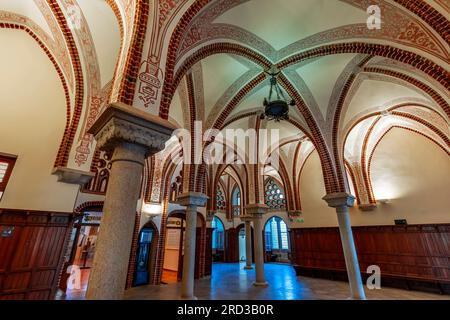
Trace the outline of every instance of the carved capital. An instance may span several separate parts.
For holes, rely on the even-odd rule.
[[[123,142],[140,145],[147,149],[146,157],[150,154],[157,153],[165,148],[165,142],[170,139],[172,132],[176,129],[174,125],[165,120],[122,103],[114,103],[109,105],[87,132],[94,135],[99,149],[107,151],[112,151],[118,144]]]
[[[206,220],[207,222],[211,222],[213,219],[216,213],[216,212],[212,210],[208,210],[206,216]]]
[[[189,206],[204,207],[206,204],[208,198],[205,194],[196,192],[187,192],[189,193],[184,193],[178,196],[177,201],[176,201],[179,205],[184,206]]]
[[[255,217],[249,214],[245,214],[247,215],[243,215],[239,216],[239,219],[243,222],[251,222],[254,218]]]
[[[58,182],[61,182],[71,184],[76,184],[83,185],[89,182],[91,178],[95,176],[95,174],[91,172],[88,172],[69,168],[65,167],[55,167],[52,172],[52,174],[57,175],[58,179]]]
[[[264,204],[250,204],[245,207],[246,216],[249,216],[253,218],[261,218],[263,214],[267,213],[268,209],[268,206]]]
[[[355,197],[350,194],[343,192],[339,193],[332,193],[325,195],[322,199],[326,201],[327,202],[329,207],[337,208],[346,207],[351,207],[354,205]]]
[[[365,204],[359,204],[358,207],[361,211],[371,211],[377,208],[377,204],[372,203],[369,203]]]

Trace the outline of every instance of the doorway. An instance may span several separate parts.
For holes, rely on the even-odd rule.
[[[69,259],[65,262],[64,267],[59,284],[59,289],[63,292],[67,299],[79,299],[83,297],[86,291],[90,272],[93,262],[101,220],[103,214],[102,210],[103,206],[93,206],[85,209],[82,215],[74,224],[68,246],[69,250]],[[69,279],[73,279],[75,275],[78,280],[68,283]]]
[[[185,211],[177,211],[169,214],[166,227],[166,236],[164,250],[164,258],[161,282],[166,284],[180,282],[182,277],[184,250],[185,228],[186,226]],[[200,262],[200,252],[205,250],[203,240],[206,235],[205,222],[203,216],[199,213],[197,213],[196,245],[195,260],[195,278],[197,279],[201,277]]]
[[[156,246],[158,237],[156,228],[153,222],[148,222],[142,229],[139,234],[138,243],[136,254],[136,263],[133,281],[133,286],[145,285],[149,284],[153,275],[154,271],[154,267],[156,259]]]
[[[241,262],[246,261],[246,241],[245,228],[242,228],[239,232],[238,238],[239,252],[239,261]]]

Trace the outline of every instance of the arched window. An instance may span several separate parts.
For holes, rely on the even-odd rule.
[[[233,191],[232,196],[232,205],[240,205],[241,203],[241,197],[240,188],[237,186],[236,186]]]
[[[212,246],[213,250],[223,250],[224,248],[224,228],[223,224],[219,218],[215,217],[214,217],[211,223],[211,227],[213,228],[212,239]]]
[[[265,188],[265,202],[271,210],[272,209],[285,209],[286,207],[286,200],[284,192],[280,186],[276,183],[274,179],[270,178],[266,183]]]
[[[232,204],[233,216],[239,216],[240,214],[241,197],[240,188],[237,186],[236,186],[233,191],[232,196]]]
[[[216,196],[217,209],[220,210],[225,210],[225,206],[226,206],[224,193],[221,188],[222,187],[218,186]]]
[[[279,250],[288,250],[289,246],[288,241],[288,233],[287,226],[281,218],[277,217],[271,217],[267,222],[265,226],[265,241],[266,251]]]

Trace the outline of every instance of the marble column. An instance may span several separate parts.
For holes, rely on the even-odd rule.
[[[365,294],[362,281],[356,249],[354,242],[349,214],[349,207],[353,206],[355,198],[351,195],[346,193],[331,193],[322,198],[328,203],[328,206],[335,208],[337,213],[340,235],[345,259],[351,294],[352,299],[365,299]]]
[[[262,234],[263,227],[262,224],[262,216],[267,212],[268,208],[265,204],[252,204],[245,207],[246,211],[246,216],[250,216],[252,218],[254,229],[254,239],[255,253],[254,251],[255,259],[255,269],[256,279],[254,283],[255,286],[269,286],[265,279],[264,268],[264,252]]]
[[[104,210],[97,242],[93,265],[90,275],[86,297],[88,299],[122,299],[125,288],[137,206],[141,184],[141,179],[145,158],[165,148],[165,143],[170,137],[175,127],[167,121],[145,113],[133,107],[118,103],[109,105],[88,131],[95,136],[98,148],[112,153],[110,178],[104,204]]]
[[[198,299],[194,295],[195,257],[196,241],[197,207],[204,207],[208,198],[207,196],[201,193],[193,192],[188,193],[185,193],[178,196],[177,203],[183,206],[186,206],[186,223],[184,241],[183,264],[183,270],[181,288],[181,299],[190,300],[194,300]]]
[[[244,268],[244,269],[248,270],[253,269],[252,264],[252,249],[251,242],[252,238],[251,231],[251,222],[252,218],[251,217],[241,216],[240,218],[244,223],[245,227],[246,245],[246,264]]]

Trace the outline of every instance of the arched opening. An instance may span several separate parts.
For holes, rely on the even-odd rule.
[[[87,288],[91,267],[92,269],[98,235],[100,228],[101,220],[103,213],[103,204],[87,205],[80,211],[81,215],[74,223],[68,246],[68,260],[64,263],[63,272],[60,280],[59,287],[65,294],[68,299],[78,299],[84,296]],[[80,283],[68,283],[69,276],[79,272],[80,278]]]
[[[273,216],[267,220],[264,228],[265,256],[265,260],[268,262],[277,262],[288,263],[290,262],[289,255],[289,236],[288,229],[286,224],[281,218],[277,216]]]
[[[224,248],[225,230],[224,226],[222,222],[219,218],[215,216],[212,221],[211,224],[211,228],[213,229],[212,236],[212,252],[213,262],[223,262],[224,260]]]
[[[166,231],[166,236],[164,248],[164,257],[161,283],[173,283],[181,281],[183,268],[184,244],[186,222],[185,211],[175,211],[170,213],[167,220]],[[202,273],[200,264],[201,262],[200,255],[204,248],[206,236],[205,220],[201,214],[197,213],[196,243],[195,258],[195,279],[199,279]]]
[[[236,185],[232,192],[231,203],[232,207],[232,211],[233,217],[238,216],[240,215],[241,209],[241,193],[240,189],[238,185]]]
[[[147,222],[141,230],[139,234],[138,243],[136,254],[136,263],[134,275],[133,280],[133,286],[137,286],[149,284],[151,280],[154,273],[154,269],[156,260],[156,248],[158,236],[158,231],[156,227],[153,222]]]

